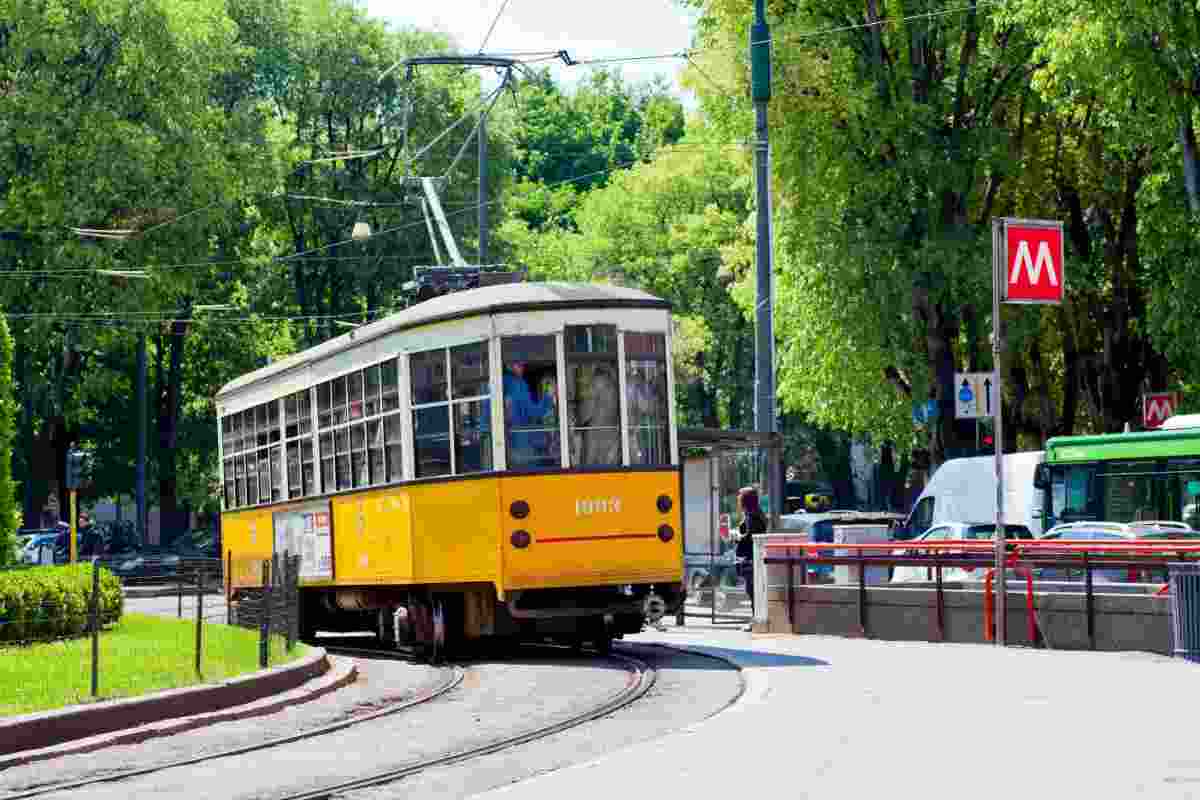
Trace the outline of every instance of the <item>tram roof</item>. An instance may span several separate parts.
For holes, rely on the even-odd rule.
[[[610,285],[556,282],[523,282],[470,289],[435,297],[379,320],[357,327],[353,331],[286,357],[267,366],[241,376],[223,386],[217,393],[219,397],[315,361],[323,360],[389,333],[452,320],[503,313],[580,308],[651,308],[670,309],[669,302],[641,290]]]

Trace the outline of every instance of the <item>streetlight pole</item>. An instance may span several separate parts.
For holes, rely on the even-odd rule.
[[[774,370],[772,229],[771,178],[768,126],[768,104],[771,94],[771,52],[770,31],[765,18],[764,0],[755,0],[755,19],[750,31],[751,86],[756,118],[755,156],[757,192],[756,267],[755,426],[760,433],[774,434],[777,430],[776,395]],[[767,459],[766,484],[773,520],[781,512],[783,499],[777,452],[772,449]]]

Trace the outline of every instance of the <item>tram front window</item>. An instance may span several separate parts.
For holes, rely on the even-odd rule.
[[[504,410],[508,469],[551,469],[561,467],[560,445],[557,410],[557,366],[555,338],[551,336],[523,336],[504,339],[502,345]]]

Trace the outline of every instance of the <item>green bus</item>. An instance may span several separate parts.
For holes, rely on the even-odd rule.
[[[1046,491],[1043,502],[1043,531],[1061,523],[1100,521],[1127,523],[1143,521],[1172,521],[1185,523],[1200,531],[1200,428],[1053,438],[1046,443],[1045,460],[1035,473],[1035,488]]]

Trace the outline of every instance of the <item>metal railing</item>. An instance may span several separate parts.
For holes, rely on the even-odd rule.
[[[763,564],[787,566],[787,621],[792,626],[797,576],[801,586],[807,585],[810,565],[857,566],[857,605],[858,625],[865,637],[868,631],[867,569],[871,567],[892,568],[900,566],[928,567],[932,572],[936,601],[936,623],[939,639],[945,639],[945,610],[943,569],[981,570],[985,596],[985,635],[990,639],[994,598],[991,582],[995,567],[994,544],[991,540],[971,540],[928,542],[883,542],[855,544],[776,540],[765,542]],[[1035,570],[1047,568],[1080,570],[1083,578],[1087,635],[1090,649],[1096,646],[1094,571],[1120,569],[1139,576],[1160,569],[1165,576],[1171,563],[1200,561],[1200,545],[1193,539],[1118,542],[1018,540],[1005,543],[1008,554],[1006,567],[1026,579],[1026,602],[1032,619]],[[1000,613],[1007,617],[1007,602],[1000,602]],[[1031,628],[1031,641],[1037,641],[1037,631]]]

